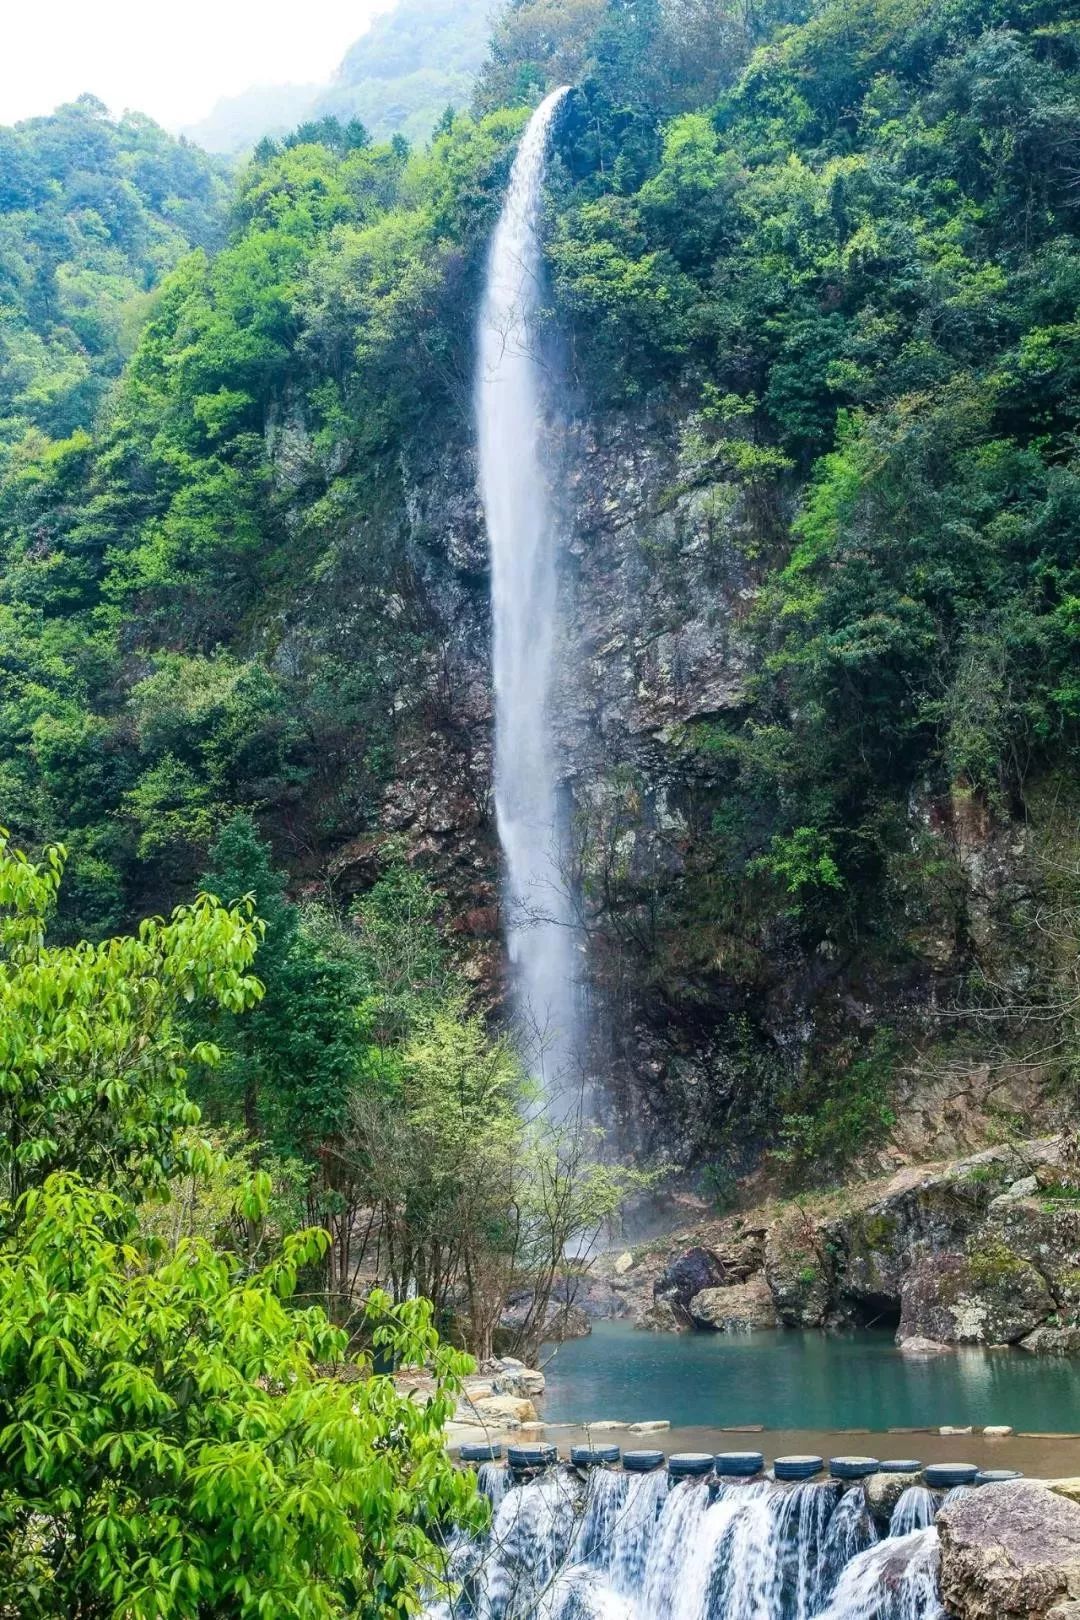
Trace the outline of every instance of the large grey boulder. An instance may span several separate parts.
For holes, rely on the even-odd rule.
[[[943,1343],[1014,1343],[1033,1333],[1057,1308],[1044,1276],[1032,1263],[999,1244],[992,1244],[984,1233],[973,1254],[937,1253],[920,1256],[903,1277],[901,1288],[901,1317],[898,1337],[902,1340],[915,1337],[928,1338]]]
[[[771,1291],[762,1275],[745,1282],[723,1287],[711,1287],[695,1295],[689,1302],[688,1311],[695,1325],[726,1332],[740,1332],[776,1329],[779,1323]]]
[[[1048,1620],[1062,1604],[1080,1600],[1080,1507],[1033,1481],[986,1486],[944,1507],[936,1520],[941,1543],[941,1589],[944,1606],[953,1620]]]

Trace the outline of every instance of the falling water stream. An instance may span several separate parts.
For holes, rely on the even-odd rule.
[[[861,1486],[819,1482],[788,1486],[767,1481],[712,1484],[693,1481],[672,1483],[666,1473],[634,1474],[595,1468],[584,1479],[570,1468],[552,1468],[538,1478],[518,1483],[503,1469],[489,1465],[481,1473],[481,1486],[492,1500],[492,1525],[486,1537],[470,1546],[467,1558],[458,1546],[449,1562],[459,1581],[454,1595],[428,1610],[437,1620],[945,1620],[938,1594],[938,1537],[924,1502],[901,1501],[885,1536],[878,1533]]]
[[[495,709],[495,806],[505,865],[506,931],[524,1056],[543,1086],[546,1110],[556,1117],[568,1113],[572,1099],[576,1032],[575,947],[572,912],[562,857],[558,771],[551,724],[551,691],[558,636],[557,537],[550,496],[544,425],[544,376],[538,329],[542,292],[542,257],[538,231],[544,177],[553,121],[567,90],[551,93],[530,118],[516,157],[503,210],[490,249],[479,335],[475,396],[482,496],[490,551]]]

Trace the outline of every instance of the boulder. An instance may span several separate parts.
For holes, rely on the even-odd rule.
[[[765,1275],[780,1322],[789,1326],[820,1326],[829,1310],[833,1287],[833,1270],[829,1252],[818,1240],[818,1235],[805,1219],[799,1217],[779,1222],[770,1229],[766,1240]]]
[[[523,1423],[535,1423],[539,1417],[531,1399],[503,1394],[469,1403],[462,1415],[466,1422],[471,1417],[488,1428],[512,1430],[519,1428]]]
[[[915,1358],[932,1356],[951,1353],[953,1347],[923,1336],[917,1335],[901,1339],[898,1334],[898,1346],[902,1354]]]
[[[554,1343],[562,1343],[568,1340],[590,1336],[592,1329],[592,1322],[586,1310],[581,1306],[567,1303],[558,1307],[557,1311],[549,1316],[545,1326],[545,1334],[548,1341]]]
[[[779,1325],[771,1291],[762,1275],[744,1283],[705,1289],[690,1300],[687,1309],[695,1325],[725,1332],[752,1331],[774,1329]]]
[[[730,1280],[719,1258],[712,1252],[699,1246],[688,1250],[668,1266],[654,1284],[654,1301],[669,1304],[676,1316],[687,1316],[687,1309],[691,1300],[702,1291],[719,1286]]]
[[[1033,1481],[986,1486],[944,1507],[936,1519],[941,1545],[941,1595],[947,1611],[956,1620],[1046,1620],[1064,1601],[1080,1599],[1080,1506]]]
[[[635,1326],[643,1331],[676,1333],[688,1331],[693,1326],[687,1313],[677,1310],[673,1302],[666,1298],[657,1298],[636,1318]]]
[[[906,1490],[922,1483],[920,1472],[902,1473],[885,1473],[879,1472],[871,1475],[863,1482],[868,1508],[872,1516],[880,1522],[887,1523],[897,1503]]]
[[[950,1252],[921,1255],[904,1275],[901,1285],[900,1339],[922,1336],[944,1343],[1015,1343],[1034,1331],[1056,1308],[1044,1276],[1035,1266],[1003,1246],[983,1239],[975,1255]]]
[[[1080,1355],[1080,1326],[1055,1326],[1047,1324],[1039,1327],[1019,1341],[1019,1348],[1032,1353],[1064,1355]]]
[[[665,1431],[671,1428],[670,1420],[648,1420],[631,1423],[628,1427],[628,1432],[639,1435]]]
[[[546,1379],[542,1372],[527,1367],[515,1360],[507,1358],[497,1365],[497,1369],[492,1380],[495,1395],[508,1395],[531,1399],[543,1394],[546,1386]]]
[[[620,1277],[624,1276],[634,1267],[635,1261],[634,1255],[628,1251],[620,1255],[614,1263],[614,1268],[615,1275]]]

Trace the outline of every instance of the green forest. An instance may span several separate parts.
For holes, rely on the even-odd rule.
[[[450,667],[426,587],[440,520],[425,509],[424,478],[471,464],[474,343],[485,255],[522,129],[544,92],[571,85],[554,137],[545,214],[547,323],[574,422],[678,423],[679,489],[741,511],[748,674],[740,703],[665,736],[667,770],[692,786],[696,818],[670,882],[619,867],[593,893],[596,938],[632,955],[643,995],[699,1014],[724,981],[724,1047],[739,1073],[689,1151],[759,1158],[766,1139],[802,1183],[835,1176],[890,1124],[895,1011],[831,1030],[795,1075],[768,1068],[743,1010],[770,951],[789,974],[856,957],[893,985],[913,983],[937,934],[948,935],[962,1000],[985,1007],[997,1041],[1052,1044],[1053,1081],[1073,1097],[1080,1055],[1075,977],[1080,906],[1080,28],[1061,0],[512,0],[500,10],[467,109],[446,108],[431,137],[381,139],[334,96],[290,136],[263,139],[235,172],[136,113],[116,120],[92,96],[0,132],[0,1213],[0,1614],[97,1620],[301,1620],[414,1614],[437,1566],[435,1528],[484,1522],[472,1475],[450,1468],[440,1436],[472,1354],[537,1351],[568,1242],[656,1184],[656,1163],[617,1167],[580,1130],[544,1120],[470,947],[448,871],[386,819],[418,737],[456,736]],[[1049,898],[1039,910],[1003,900],[988,939],[970,926],[957,863],[937,841],[931,802],[961,823],[1035,829]],[[431,1403],[413,1404],[372,1368],[388,1359],[433,1367]],[[490,804],[462,864],[495,861]],[[503,1306],[526,1293],[531,1303],[507,1340]],[[1043,1021],[1015,1035],[1019,1005]]]

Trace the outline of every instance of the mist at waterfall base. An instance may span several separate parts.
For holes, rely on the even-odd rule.
[[[545,376],[541,358],[542,254],[538,231],[545,169],[553,122],[568,89],[551,93],[534,112],[518,148],[502,213],[490,247],[479,332],[475,397],[482,495],[490,553],[495,721],[495,808],[505,868],[505,925],[522,1055],[542,1087],[544,1108],[552,1118],[565,1117],[576,1108],[581,1082],[576,923],[564,868],[558,769],[550,717],[555,654],[559,643],[558,538],[549,487],[550,461],[545,442]]]
[[[448,1566],[455,1592],[429,1608],[431,1620],[662,1620],[942,1620],[944,1612],[937,1595],[938,1543],[925,1501],[902,1496],[884,1535],[870,1518],[863,1489],[824,1482],[782,1487],[767,1481],[711,1484],[693,1481],[672,1482],[665,1471],[639,1475],[598,1468],[585,1475],[560,1467],[521,1484],[499,1465],[484,1465],[479,1483],[492,1502],[492,1525],[488,1536],[449,1548]]]

